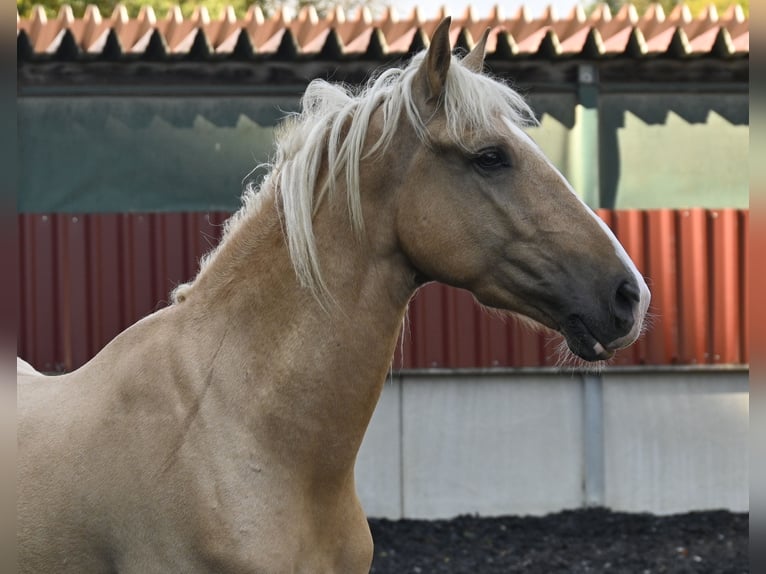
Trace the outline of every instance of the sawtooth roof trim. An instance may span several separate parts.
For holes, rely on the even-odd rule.
[[[186,19],[178,6],[171,8],[163,18],[158,18],[152,6],[144,6],[136,18],[130,18],[124,5],[118,5],[110,16],[104,18],[95,5],[88,6],[82,18],[75,18],[71,6],[65,4],[55,18],[48,19],[43,8],[37,5],[24,19],[17,14],[17,52],[19,60],[53,59],[185,59],[202,60],[224,58],[246,59],[263,56],[289,60],[305,56],[331,60],[358,57],[377,59],[414,52],[427,46],[429,37],[441,19],[450,13],[444,7],[432,18],[425,18],[418,7],[402,18],[392,7],[375,19],[366,7],[349,15],[339,6],[320,18],[313,6],[304,7],[294,18],[284,9],[266,18],[259,6],[252,6],[241,19],[230,6],[216,19],[211,18],[206,8],[199,7]],[[686,5],[679,5],[667,15],[659,4],[652,4],[641,16],[633,5],[625,5],[614,15],[606,4],[600,4],[588,17],[580,6],[573,8],[567,17],[559,17],[551,6],[535,19],[524,5],[507,17],[498,5],[482,18],[470,4],[461,15],[453,15],[452,43],[469,50],[487,27],[492,29],[487,45],[488,54],[508,59],[535,55],[551,58],[579,56],[594,58],[622,55],[637,58],[665,55],[676,58],[707,55],[724,57],[749,56],[749,21],[740,5],[734,5],[721,14],[711,5],[695,18]]]

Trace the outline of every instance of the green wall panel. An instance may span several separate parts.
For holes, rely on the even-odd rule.
[[[298,97],[292,94],[255,97],[167,97],[121,96],[21,97],[18,101],[20,180],[17,208],[23,212],[96,212],[236,210],[245,183],[262,175],[251,171],[260,163],[268,161],[273,152],[274,127],[285,114],[298,109]],[[578,104],[576,92],[530,93],[529,101],[541,119],[540,126],[527,130],[582,197],[593,207],[632,208],[747,207],[749,198],[748,146],[749,142],[749,102],[748,93],[599,93],[587,107]]]
[[[680,208],[693,207],[722,208],[726,207],[747,208],[749,201],[749,174],[748,165],[749,127],[733,125],[715,112],[711,112],[705,124],[691,124],[671,111],[663,125],[649,125],[628,112],[624,126],[618,133],[623,173],[617,193],[616,208]]]
[[[254,167],[270,158],[273,151],[273,126],[284,111],[297,106],[297,100],[242,98],[22,98],[19,105],[19,135],[20,179],[18,207],[21,212],[94,212],[230,210],[238,207],[242,190]]]
[[[649,209],[698,207],[711,208],[747,208],[749,200],[749,97],[747,91],[712,93],[649,91],[642,93],[616,93],[602,94],[599,101],[600,121],[599,131],[601,204],[605,207]]]

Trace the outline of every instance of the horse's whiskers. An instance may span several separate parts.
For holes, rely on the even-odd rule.
[[[597,374],[602,372],[612,359],[595,361],[587,361],[579,357],[570,351],[567,345],[566,341],[562,340],[557,349],[557,356],[556,367],[563,370],[570,370],[573,372],[577,371],[592,374]]]

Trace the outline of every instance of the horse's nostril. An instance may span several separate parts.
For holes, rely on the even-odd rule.
[[[620,283],[615,294],[614,314],[615,323],[618,328],[624,329],[632,326],[634,320],[633,315],[634,307],[640,302],[640,293],[636,285],[632,282],[627,280]]]
[[[623,281],[617,289],[617,297],[618,303],[625,303],[628,307],[632,308],[633,305],[640,302],[640,293],[636,285],[631,281]]]

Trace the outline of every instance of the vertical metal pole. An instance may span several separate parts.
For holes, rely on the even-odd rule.
[[[581,64],[578,69],[578,103],[576,111],[576,126],[572,141],[573,147],[572,152],[573,164],[575,168],[577,189],[586,203],[593,209],[601,207],[599,175],[600,161],[599,138],[599,108],[598,70],[593,64]],[[584,374],[583,377],[584,415],[584,497],[586,506],[603,506],[605,502],[605,463],[604,440],[603,381],[600,375]]]
[[[584,397],[584,494],[586,506],[603,506],[605,502],[605,468],[604,443],[603,392],[603,383],[601,375],[583,375]]]
[[[572,132],[571,141],[569,176],[576,190],[587,204],[594,209],[600,206],[599,163],[599,124],[598,95],[598,70],[593,64],[581,64],[578,69],[578,102],[575,113],[575,126]]]

